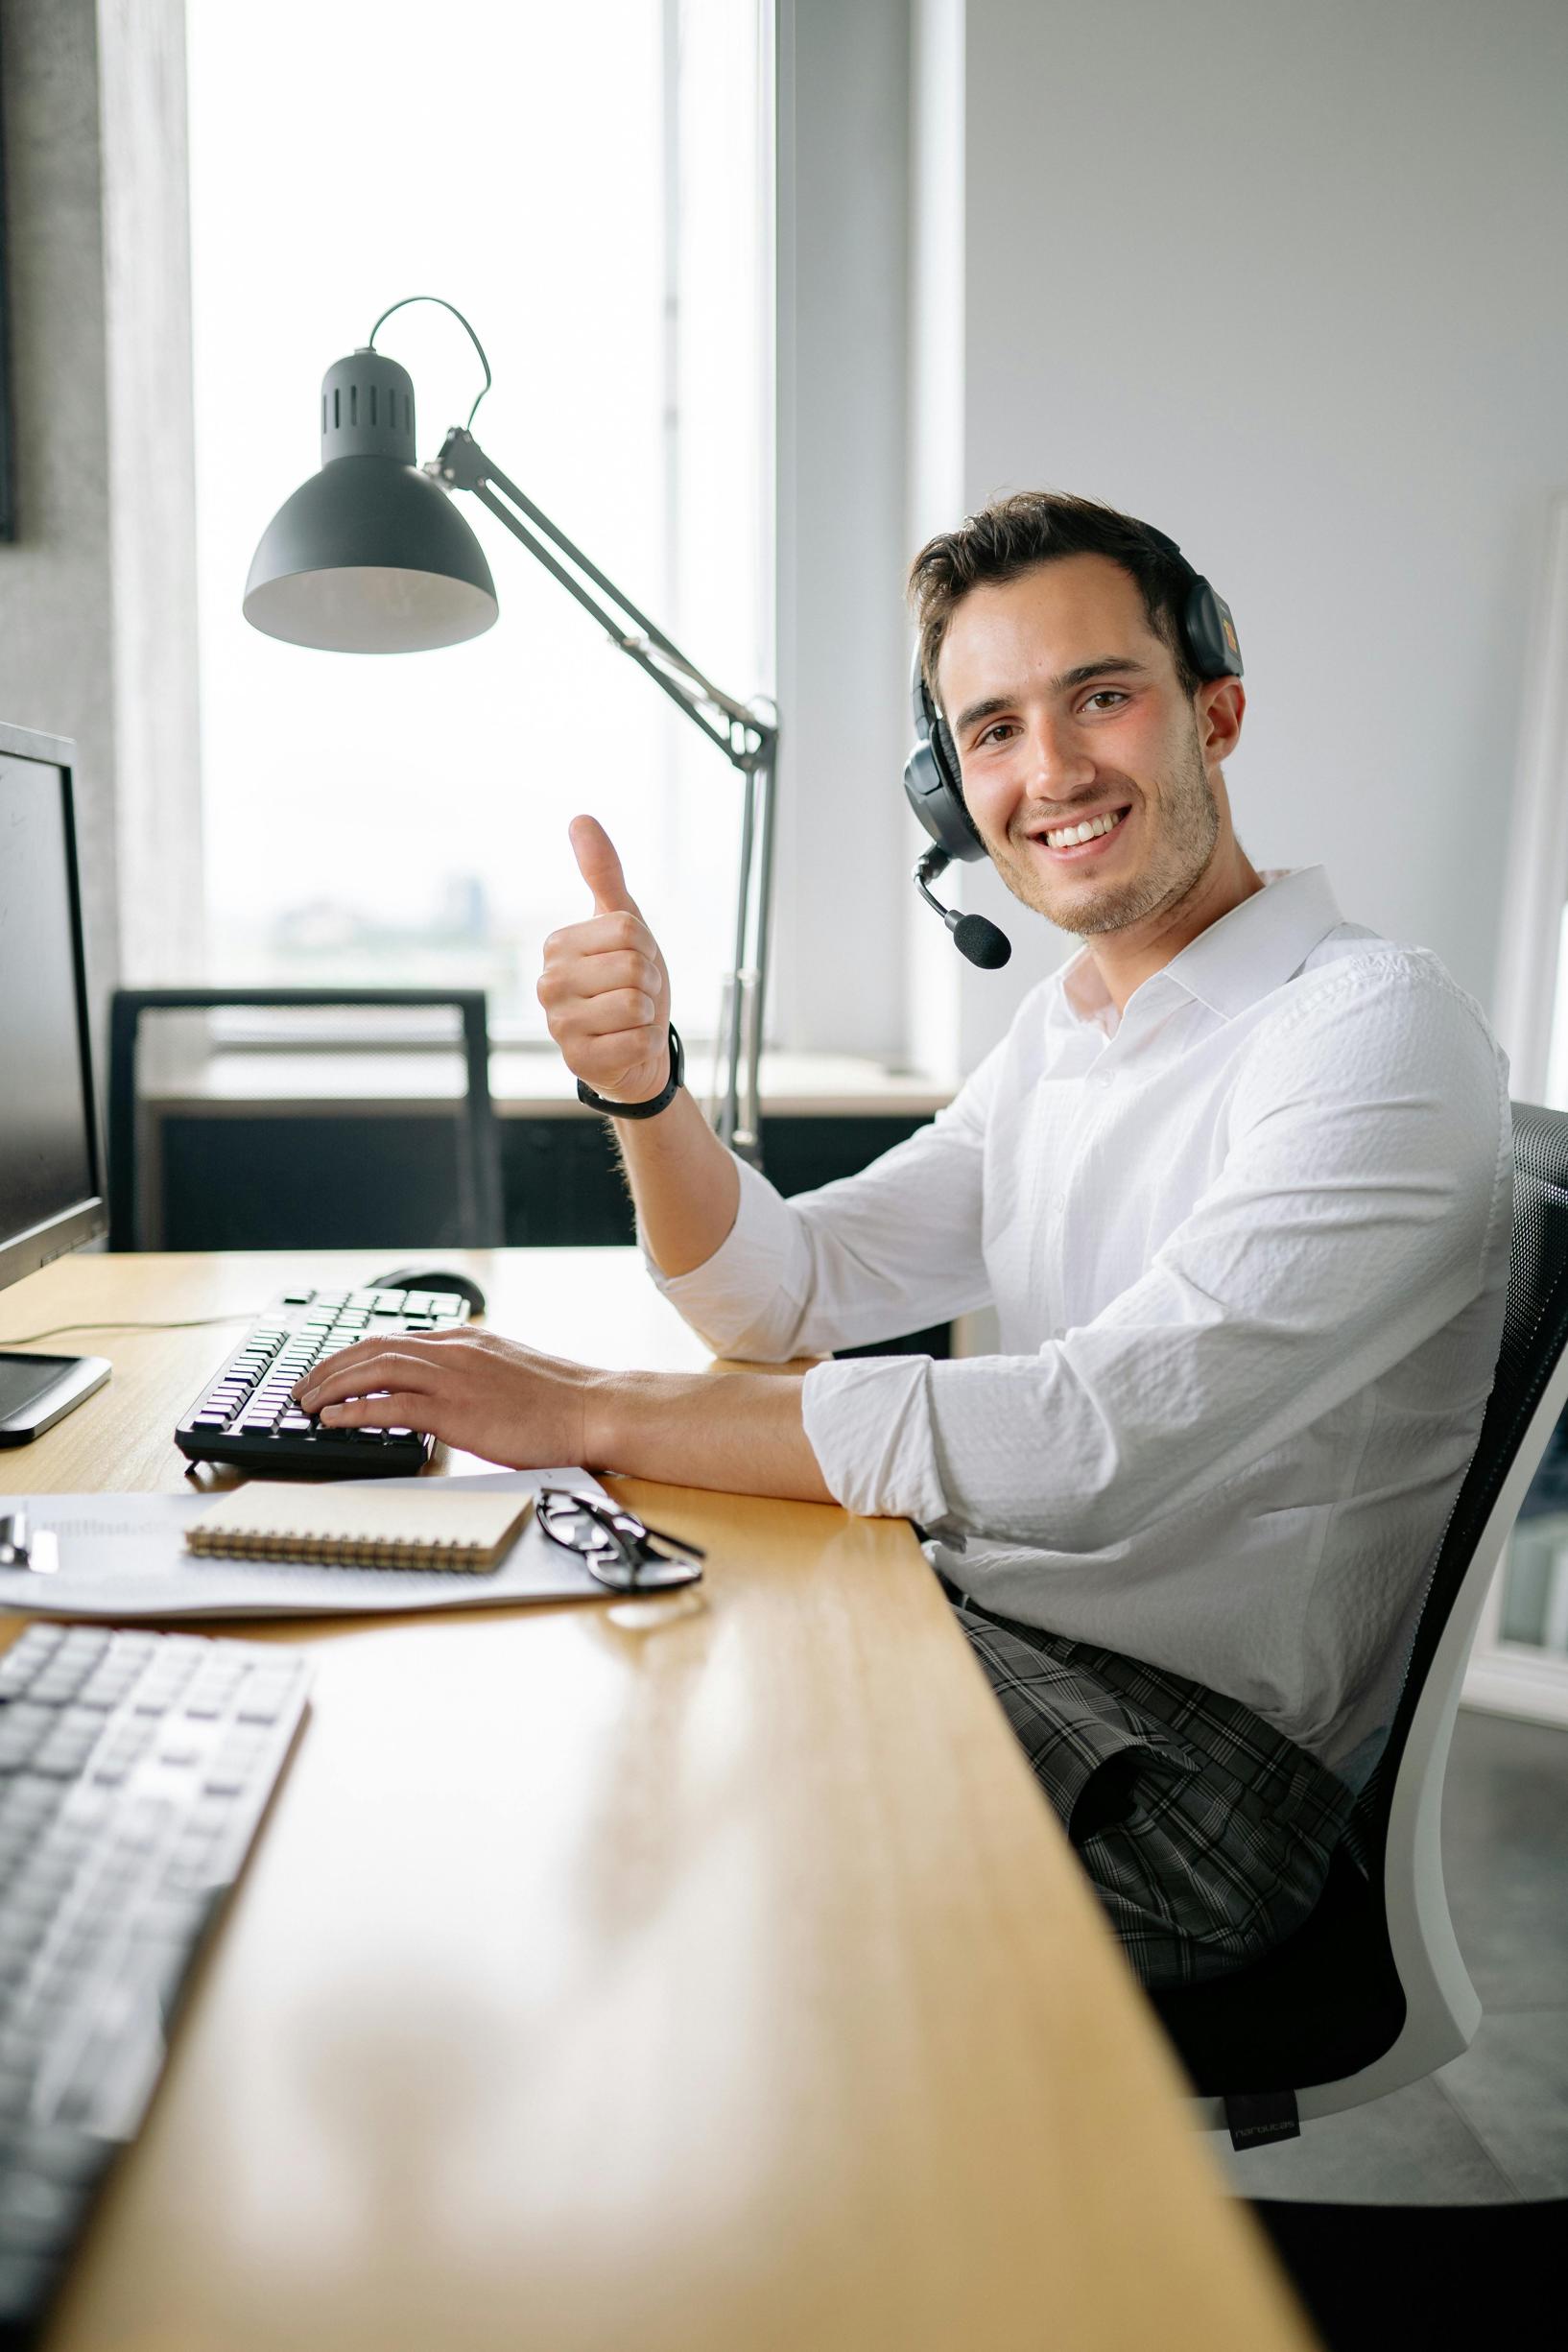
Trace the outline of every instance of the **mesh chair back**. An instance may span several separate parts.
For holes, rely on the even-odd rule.
[[[1412,1750],[1412,1733],[1426,1699],[1450,1704],[1455,1691],[1427,1685],[1469,1574],[1485,1569],[1477,1552],[1568,1341],[1568,1116],[1516,1104],[1514,1110],[1515,1200],[1504,1330],[1494,1382],[1475,1451],[1430,1568],[1401,1691],[1383,1757],[1363,1793],[1317,1910],[1295,1936],[1247,1968],[1215,1980],[1158,1989],[1152,2001],[1199,2094],[1229,2100],[1230,2095],[1349,2081],[1395,2047],[1410,2018],[1407,1986],[1392,1955],[1387,1896],[1390,1818],[1403,1770],[1440,1770],[1441,1755]]]
[[[1412,1644],[1404,1684],[1386,1748],[1358,1803],[1353,1835],[1374,1878],[1381,1869],[1398,1768],[1433,1658],[1503,1485],[1568,1338],[1568,1116],[1536,1106],[1513,1105],[1515,1192],[1509,1274],[1502,1342],[1494,1383],[1474,1455],[1434,1559]]]

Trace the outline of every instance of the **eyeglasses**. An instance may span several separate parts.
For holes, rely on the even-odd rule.
[[[540,1530],[553,1541],[578,1555],[590,1574],[603,1584],[617,1591],[658,1591],[688,1585],[702,1580],[704,1552],[697,1546],[649,1527],[630,1511],[603,1497],[577,1490],[545,1486],[537,1492],[535,1509]]]

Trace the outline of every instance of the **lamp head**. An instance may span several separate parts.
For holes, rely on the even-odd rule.
[[[416,465],[413,381],[402,366],[367,346],[329,367],[321,387],[321,467],[284,503],[264,534],[251,565],[242,606],[252,626],[288,642],[340,652],[400,653],[455,644],[484,632],[497,618],[498,603],[484,550],[446,491]]]

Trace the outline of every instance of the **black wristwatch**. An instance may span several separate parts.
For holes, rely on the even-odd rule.
[[[681,1041],[672,1022],[669,1027],[670,1073],[667,1084],[657,1096],[639,1103],[630,1104],[611,1102],[600,1096],[580,1079],[577,1082],[577,1096],[586,1106],[611,1117],[643,1120],[655,1116],[669,1105],[684,1081],[684,1058]]]

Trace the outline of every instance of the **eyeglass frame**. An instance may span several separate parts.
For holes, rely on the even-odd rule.
[[[622,1594],[683,1589],[703,1580],[704,1549],[687,1540],[649,1526],[637,1514],[604,1496],[562,1486],[540,1486],[535,1497],[535,1517],[544,1536],[578,1558],[588,1574],[608,1590]],[[613,1547],[626,1580],[596,1564],[592,1551],[549,1526],[546,1506],[558,1502],[569,1503],[588,1518]],[[669,1572],[644,1583],[639,1572],[649,1564]],[[669,1553],[651,1550],[653,1543],[673,1547]]]

